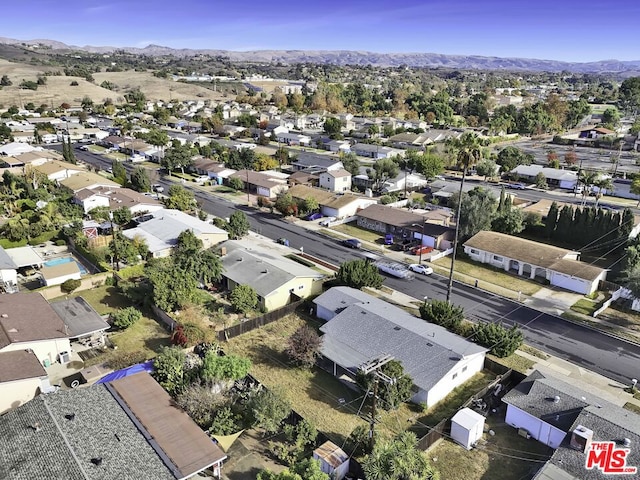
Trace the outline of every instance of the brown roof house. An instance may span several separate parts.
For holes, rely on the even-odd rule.
[[[86,213],[97,207],[105,207],[114,210],[125,207],[130,211],[133,216],[143,213],[152,212],[163,208],[162,203],[157,200],[128,188],[101,187],[83,189],[75,193],[72,200],[76,204],[81,205]]]
[[[293,198],[303,200],[309,197],[314,198],[319,204],[321,213],[327,217],[343,218],[353,216],[358,211],[372,204],[377,203],[374,199],[360,195],[352,194],[351,192],[341,193],[337,193],[304,185],[295,185],[288,189]]]
[[[564,249],[500,233],[482,230],[464,243],[464,252],[473,260],[491,265],[522,276],[526,276],[531,279],[544,279],[554,286],[585,295],[592,293],[598,289],[599,282],[606,279],[607,270],[579,261],[579,252]]]
[[[238,178],[248,185],[249,189],[257,194],[257,195],[269,198],[274,198],[280,193],[287,191],[288,187],[286,178],[282,178],[276,175],[273,175],[266,172],[257,172],[250,170],[240,170],[232,174],[231,174],[229,178]]]
[[[50,386],[47,374],[42,365],[32,350],[17,350],[13,351],[0,352],[0,415],[11,409],[15,408],[32,399],[41,392],[50,389]]]
[[[392,234],[396,242],[406,240],[422,240],[422,245],[432,247],[439,250],[445,250],[451,248],[453,244],[455,229],[434,223],[430,223],[430,215],[416,213],[403,209],[376,204],[371,205],[357,213],[357,223],[359,227],[385,234]]]
[[[37,293],[14,293],[13,295],[0,295],[0,352],[5,352],[30,349],[45,367],[59,360],[63,360],[70,350],[69,336],[62,320],[41,294]]]
[[[212,439],[194,423],[186,413],[179,408],[163,388],[146,371],[113,381],[84,388],[71,389],[40,396],[0,417],[0,450],[0,474],[3,478],[87,480],[118,479],[163,480],[186,479],[205,471],[219,479],[222,462],[227,457]]]

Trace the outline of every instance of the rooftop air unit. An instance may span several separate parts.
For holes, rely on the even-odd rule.
[[[570,447],[574,449],[579,451],[584,452],[588,449],[592,441],[593,437],[593,431],[581,425],[578,425],[571,435],[570,443]]]

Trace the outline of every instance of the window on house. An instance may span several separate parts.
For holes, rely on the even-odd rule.
[[[462,368],[462,372],[465,372],[467,370],[467,366],[465,366]]]
[[[468,251],[472,254],[478,255],[479,253],[479,251],[475,249],[471,249]]]
[[[456,379],[458,375],[458,373],[454,373],[452,377],[452,379]]]
[[[503,261],[503,257],[496,255],[494,255],[493,258],[495,261],[501,262]]]

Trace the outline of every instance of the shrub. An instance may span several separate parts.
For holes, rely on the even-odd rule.
[[[230,302],[235,311],[242,313],[246,313],[255,308],[258,303],[258,299],[256,291],[250,285],[237,285],[230,295]]]
[[[171,338],[173,344],[183,347],[187,347],[204,342],[206,335],[203,329],[198,325],[191,323],[184,323],[186,324],[181,324],[176,327]]]
[[[423,303],[420,307],[420,315],[422,319],[444,327],[451,331],[457,331],[464,317],[464,311],[462,307],[454,305],[446,301],[440,300],[433,300],[428,303]]]
[[[55,241],[55,245],[58,246],[64,246],[66,245],[66,241],[62,239],[59,239]]]
[[[134,307],[127,307],[116,312],[111,315],[113,325],[121,329],[125,329],[129,327],[134,324],[142,318],[142,313]]]
[[[74,82],[73,80],[70,84],[70,86],[78,86],[79,84],[78,82],[74,80]]]
[[[311,368],[315,363],[316,359],[319,355],[322,342],[321,338],[315,330],[307,325],[302,325],[289,339],[286,351],[289,358],[296,364],[306,368]]]
[[[505,328],[501,323],[478,323],[473,326],[473,338],[475,342],[485,347],[490,349],[490,353],[500,358],[508,357],[516,351],[523,343],[523,335],[521,330],[515,325],[509,329]]]
[[[81,280],[75,279],[69,279],[62,283],[60,287],[63,292],[67,293],[71,293],[75,290],[80,287],[81,283]]]

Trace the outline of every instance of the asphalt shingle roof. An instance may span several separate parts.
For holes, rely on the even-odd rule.
[[[69,338],[75,338],[108,329],[109,325],[82,297],[76,297],[51,303],[51,307],[55,310],[68,328]]]
[[[415,385],[428,391],[450,371],[457,365],[461,358],[485,352],[484,348],[448,331],[444,328],[418,318],[391,304],[370,296],[369,300],[348,306],[321,327],[323,338],[322,354],[348,370],[355,371],[364,362],[389,354],[402,363],[404,369],[412,378]]]

